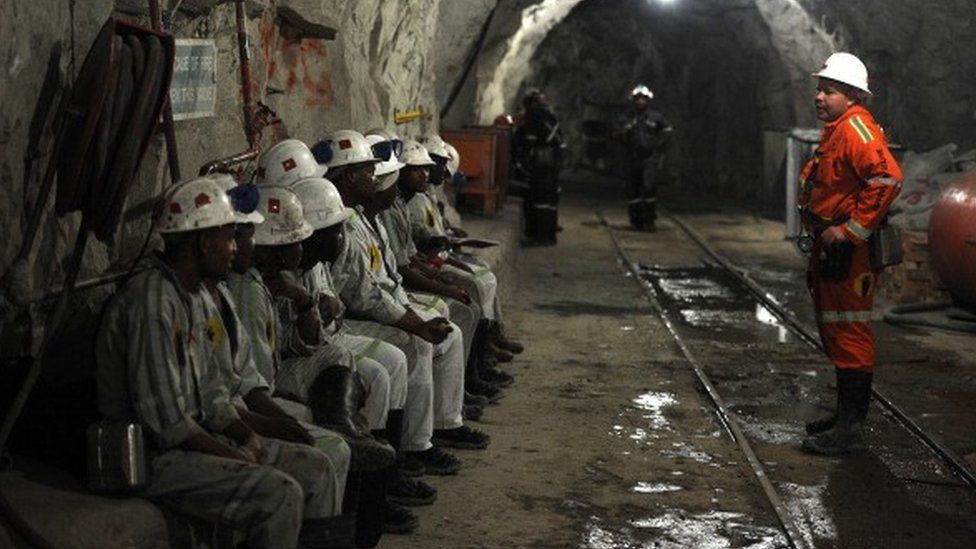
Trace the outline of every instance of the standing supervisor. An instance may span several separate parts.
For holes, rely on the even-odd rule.
[[[637,230],[655,231],[657,192],[656,176],[663,163],[664,153],[674,130],[663,115],[649,107],[650,101],[655,95],[646,85],[638,85],[631,92],[634,114],[624,128],[624,136],[629,164],[629,172],[626,189],[626,197],[628,201],[628,212],[631,225]]]
[[[864,104],[871,95],[866,66],[856,57],[848,53],[834,53],[814,75],[818,80],[815,102],[817,118],[825,123],[818,148],[802,170],[799,204],[805,229],[815,238],[808,269],[808,286],[813,298],[820,335],[827,354],[835,366],[837,379],[837,407],[835,415],[807,424],[808,437],[803,442],[803,449],[812,453],[831,455],[848,453],[860,438],[860,429],[868,411],[875,357],[875,345],[870,323],[877,280],[885,262],[870,252],[885,233],[879,231],[886,222],[889,207],[900,191],[902,172],[889,150],[882,130]]]
[[[561,166],[563,141],[558,121],[543,92],[533,88],[528,91],[523,99],[524,112],[520,113],[519,120],[514,136],[515,155],[517,160],[530,174],[529,196],[523,201],[525,232],[524,246],[555,246],[558,227],[559,173]]]

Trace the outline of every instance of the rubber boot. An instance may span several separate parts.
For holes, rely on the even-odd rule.
[[[501,399],[505,395],[498,387],[482,379],[480,375],[484,354],[485,340],[487,336],[487,321],[481,320],[477,326],[472,344],[472,351],[467,362],[465,370],[465,391],[477,395],[483,396],[493,403]]]
[[[513,354],[521,354],[524,350],[524,346],[520,343],[507,337],[500,322],[496,321],[489,321],[489,337],[491,342],[498,347],[507,351]]]
[[[355,548],[354,537],[356,517],[353,513],[336,517],[313,519],[305,519],[302,524],[298,545],[299,549],[351,549]]]
[[[351,471],[375,471],[383,469],[395,463],[395,452],[389,444],[377,440],[370,435],[366,418],[359,412],[365,400],[365,385],[360,375],[342,366],[332,366],[321,372],[311,385],[308,395],[308,404],[312,411],[314,423],[337,432],[346,440],[351,450]]]
[[[870,372],[862,372],[860,383],[864,386],[860,390],[867,392],[867,397],[860,398],[861,405],[858,410],[858,418],[863,422],[866,418],[869,407],[873,374]],[[833,414],[813,421],[806,424],[806,432],[811,435],[821,433],[833,428],[837,421],[838,413],[836,409]],[[839,378],[841,377],[844,370],[837,369],[838,385],[840,384]]]
[[[805,426],[806,434],[813,435],[821,433],[833,428],[836,423],[840,406],[839,397],[836,400],[834,412],[828,416],[823,417],[807,423]],[[835,369],[836,382],[838,389],[841,383],[841,379],[843,370],[839,369]],[[839,388],[838,393],[839,396]]]
[[[628,205],[628,214],[630,223],[633,228],[637,230],[644,230],[645,226],[645,221],[643,215],[642,203],[637,201],[631,201]]]
[[[810,453],[825,455],[840,455],[849,453],[855,445],[859,444],[861,440],[861,427],[864,419],[861,414],[863,410],[865,414],[870,400],[870,393],[871,373],[858,370],[838,370],[838,408],[837,421],[833,427],[823,432],[806,438],[802,444],[802,449]]]

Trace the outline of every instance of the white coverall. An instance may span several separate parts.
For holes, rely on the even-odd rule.
[[[484,319],[502,322],[499,300],[497,298],[498,281],[496,276],[484,262],[472,255],[452,252],[451,256],[469,267],[473,273],[445,263],[441,268],[442,273],[450,280],[465,289],[479,302]],[[416,193],[405,206],[414,241],[422,241],[436,237],[446,237],[447,233],[441,213],[433,199],[427,193]]]
[[[436,316],[411,306],[410,300],[399,281],[399,274],[388,271],[382,250],[383,244],[375,230],[365,220],[361,211],[357,209],[357,214],[351,217],[344,226],[345,235],[343,247],[331,270],[339,295],[353,317],[373,322],[347,321],[352,331],[382,339],[397,346],[407,356],[409,369],[408,384],[408,407],[405,411],[404,436],[401,447],[405,451],[422,451],[431,447],[430,439],[434,429],[453,429],[463,425],[461,414],[464,382],[464,349],[460,330],[455,324],[445,340],[435,346],[394,326],[410,306],[417,315],[426,320]],[[434,393],[424,401],[414,403],[412,395],[430,394]]]
[[[389,410],[402,410],[406,405],[408,396],[407,389],[408,365],[406,355],[394,345],[377,338],[351,333],[344,322],[337,322],[334,318],[328,325],[324,325],[320,337],[333,345],[345,348],[351,351],[358,363],[376,362],[385,369],[389,382]],[[342,301],[337,295],[331,273],[326,265],[320,262],[303,273],[302,282],[309,294],[316,299],[326,295]],[[375,426],[370,422],[372,429],[384,429],[386,419],[384,415],[383,422]]]
[[[308,391],[317,376],[329,366],[340,365],[358,372],[362,375],[369,389],[363,412],[372,429],[384,428],[389,407],[390,380],[384,367],[369,358],[356,359],[350,350],[320,337],[318,344],[308,345],[301,338],[297,325],[298,313],[290,299],[274,298],[267,289],[259,272],[252,268],[242,275],[233,272],[227,279],[235,299],[239,303],[243,321],[250,331],[268,333],[263,339],[269,343],[256,342],[256,362],[261,373],[268,379],[274,379],[274,391],[278,394],[302,402],[307,400]]]
[[[328,484],[331,477],[329,460],[317,448],[267,439],[268,455],[259,465],[180,448],[191,435],[204,432],[224,440],[220,433],[239,417],[221,377],[215,354],[224,333],[210,325],[201,287],[192,292],[184,291],[172,270],[156,257],[148,259],[150,268],[134,276],[112,299],[104,314],[96,343],[98,400],[100,411],[108,421],[136,421],[143,426],[157,455],[151,459],[149,484],[141,495],[184,514],[245,531],[249,548],[296,547],[302,519],[329,518],[333,504]]]
[[[419,254],[412,236],[409,218],[405,203],[399,195],[393,205],[380,214],[379,235],[385,242],[393,257],[396,269],[409,265],[412,258]],[[470,305],[454,299],[436,296],[426,293],[408,292],[414,302],[422,305],[434,302],[446,302],[451,320],[462,329],[465,351],[464,356],[466,361],[469,359],[477,328],[483,314],[475,292],[471,292],[472,301]]]
[[[222,321],[226,335],[219,351],[224,381],[236,406],[247,407],[242,398],[253,390],[263,390],[272,395],[274,387],[259,373],[255,360],[255,348],[261,348],[271,350],[271,355],[261,356],[262,360],[276,360],[274,349],[269,346],[268,334],[278,333],[269,323],[275,322],[270,305],[270,294],[266,294],[269,300],[268,307],[258,307],[257,310],[272,312],[271,318],[247,325],[241,320],[235,300],[227,284],[222,282],[217,287],[223,303],[219,305],[211,300],[211,295],[204,293],[204,297]],[[342,502],[351,461],[351,450],[341,435],[310,423],[311,412],[296,413],[296,407],[308,408],[296,402],[294,406],[282,406],[283,410],[297,419],[315,440],[315,447],[324,453],[330,462],[332,501],[331,517],[342,514]],[[251,332],[255,324],[267,328]]]

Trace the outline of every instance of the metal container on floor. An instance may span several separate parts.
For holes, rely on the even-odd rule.
[[[129,493],[137,491],[148,483],[148,467],[142,425],[124,422],[101,422],[90,426],[87,431],[88,453],[88,482],[90,490],[100,493]]]
[[[945,190],[932,212],[929,227],[929,246],[933,265],[941,281],[957,301],[976,308],[976,171],[970,171],[962,175]]]

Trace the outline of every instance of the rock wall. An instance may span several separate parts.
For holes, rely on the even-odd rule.
[[[827,2],[812,0],[798,0],[816,19],[824,21],[826,28],[864,60],[869,69],[873,91],[872,109],[893,139],[917,150],[927,150],[948,142],[955,142],[963,150],[976,147],[976,57],[976,35],[973,31],[973,22],[976,18],[976,3],[966,0],[860,0],[856,2]]]
[[[364,130],[379,126],[393,129],[394,112],[420,108],[432,116],[395,128],[405,136],[415,136],[437,127],[437,70],[449,72],[473,40],[494,2],[479,0],[476,11],[460,3],[431,0],[396,2],[377,0],[247,0],[247,19],[253,75],[252,95],[276,112],[284,124],[265,130],[264,143],[288,135],[313,143],[330,131],[348,127]],[[148,26],[147,2],[135,0],[68,2],[60,0],[0,3],[0,33],[5,39],[0,51],[0,230],[6,236],[0,244],[0,274],[5,270],[19,250],[29,210],[47,162],[52,139],[49,126],[38,132],[47,104],[38,106],[39,93],[52,53],[60,43],[62,53],[53,70],[65,82],[72,82],[99,27],[111,13]],[[204,163],[248,148],[243,132],[234,4],[225,0],[185,0],[174,13],[167,8],[176,2],[160,1],[176,38],[212,38],[218,43],[216,116],[176,122],[176,134],[184,178],[193,176]],[[71,215],[62,220],[47,214],[31,256],[35,295],[58,287],[64,278],[63,266],[75,236],[79,218]],[[126,221],[111,247],[95,241],[88,248],[81,279],[128,266],[142,248],[150,225],[145,212]],[[162,136],[153,140],[129,196],[128,207],[137,213],[169,182]],[[79,293],[79,309],[96,310],[104,292]],[[334,39],[310,37],[309,28],[334,29]],[[437,63],[440,40],[451,51]],[[4,354],[25,351],[11,348],[8,338]],[[441,18],[449,29],[437,32]],[[44,307],[34,312],[43,319]]]

